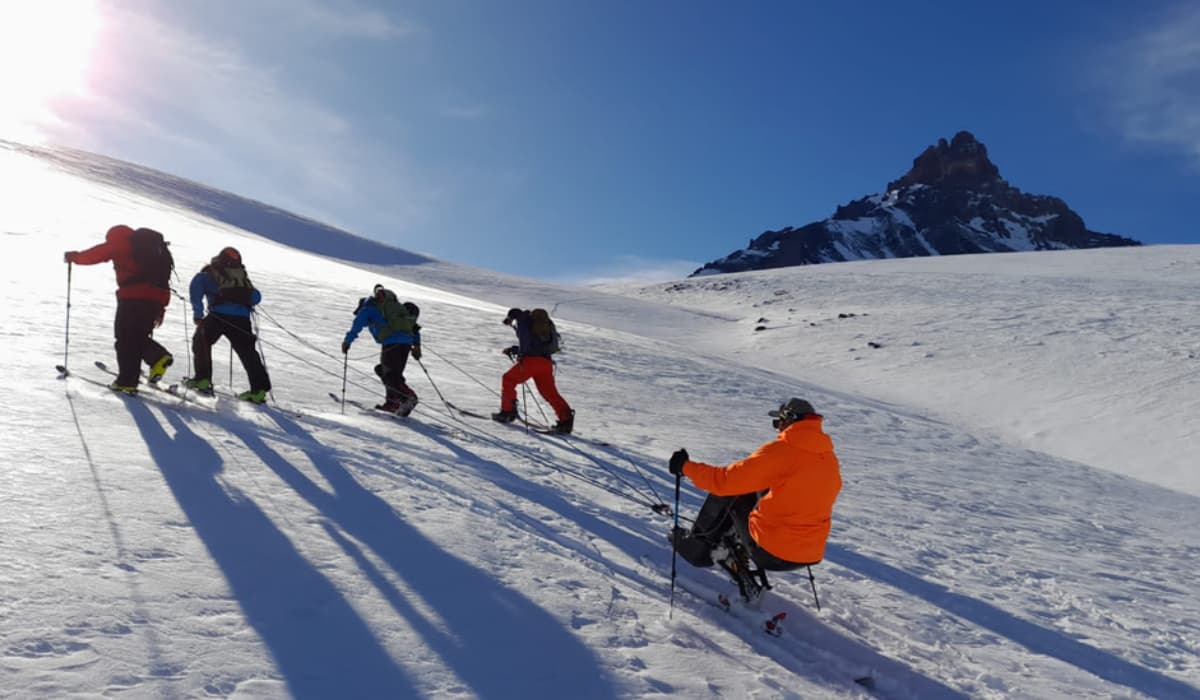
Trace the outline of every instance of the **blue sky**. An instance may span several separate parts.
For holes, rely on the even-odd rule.
[[[49,0],[0,11],[5,111],[0,137],[75,146],[144,164],[297,211],[369,237],[452,261],[554,281],[680,276],[741,246],[762,231],[822,219],[848,200],[880,191],[927,146],[964,128],[984,142],[1004,177],[1025,191],[1061,196],[1095,229],[1155,243],[1200,242],[1193,203],[1200,188],[1200,5],[1187,2],[1138,2],[874,3],[540,0],[411,2],[354,0],[210,0],[200,4],[161,0]]]

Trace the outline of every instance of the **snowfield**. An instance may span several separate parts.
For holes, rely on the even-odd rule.
[[[0,364],[0,696],[16,698],[653,698],[1200,698],[1200,256],[1199,245],[861,262],[704,277],[645,287],[594,289],[555,286],[438,261],[376,266],[337,259],[338,231],[310,239],[266,229],[250,233],[172,199],[150,194],[144,178],[88,180],[83,155],[70,170],[0,147],[2,331],[7,349]],[[760,610],[720,611],[711,599],[732,588],[715,569],[695,570],[682,561],[671,610],[669,529],[675,488],[665,460],[679,446],[709,464],[735,460],[774,436],[766,412],[791,395],[808,398],[826,417],[845,479],[826,561],[814,568],[820,611],[803,573],[777,574]],[[237,246],[264,299],[256,321],[275,390],[268,406],[178,398],[150,390],[126,399],[86,380],[109,380],[92,362],[116,363],[112,352],[113,271],[105,264],[68,270],[61,253],[93,245],[115,222],[158,228],[171,240],[183,291],[192,274],[225,245]],[[558,360],[558,387],[577,411],[578,438],[551,437],[456,414],[444,401],[484,414],[494,411],[512,331],[500,323],[508,306],[552,307],[565,347]],[[357,300],[379,281],[421,306],[425,357],[406,372],[423,403],[404,422],[337,405],[328,394],[377,402],[376,346],[361,335],[344,366],[339,347]],[[177,357],[166,382],[188,374],[191,311],[176,297],[157,336]],[[214,350],[217,388],[241,392],[245,377],[223,341]],[[703,496],[685,483],[680,515],[693,516]],[[759,623],[786,611],[783,637],[766,636]],[[66,362],[75,376],[60,380],[53,367]],[[544,420],[530,393],[531,418]]]

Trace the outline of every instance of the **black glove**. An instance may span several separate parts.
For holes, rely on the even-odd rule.
[[[411,357],[416,360],[420,360],[422,356],[421,345],[413,345],[411,348]]]
[[[342,349],[343,354],[347,354],[351,346],[350,343],[343,342],[341,346],[341,351]]]
[[[519,346],[514,345],[504,349],[502,352],[511,359],[515,358],[519,353]]]
[[[690,460],[686,449],[680,449],[673,453],[669,462],[669,470],[672,475],[679,476],[683,475],[683,469],[686,462]]]

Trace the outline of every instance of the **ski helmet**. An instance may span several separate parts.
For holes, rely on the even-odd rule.
[[[808,415],[813,415],[817,414],[809,401],[794,397],[783,403],[778,409],[769,411],[768,415],[774,418],[772,425],[777,429],[781,429],[794,422]]]

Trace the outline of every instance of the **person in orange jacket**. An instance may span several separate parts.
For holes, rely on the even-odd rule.
[[[714,550],[726,544],[728,535],[735,533],[751,558],[764,570],[787,571],[821,562],[830,530],[832,509],[842,484],[839,465],[831,438],[822,431],[822,418],[805,399],[793,398],[768,413],[778,431],[777,439],[765,444],[749,456],[722,468],[692,461],[684,448],[673,453],[669,465],[672,475],[686,475],[698,487],[709,493],[690,531],[677,527],[671,535],[679,554],[696,567],[707,567],[712,565]]]
[[[90,266],[112,260],[117,280],[117,309],[114,323],[115,345],[118,367],[118,377],[110,386],[114,391],[137,394],[141,361],[150,366],[148,377],[151,382],[157,382],[173,362],[172,354],[152,338],[153,330],[161,324],[165,310],[170,300],[169,276],[174,263],[160,233],[150,229],[133,229],[125,225],[115,225],[108,230],[104,242],[82,251],[69,251],[64,254],[64,262]],[[148,258],[139,253],[148,247],[150,251]],[[145,246],[135,253],[134,245]],[[153,263],[155,269],[146,269]]]

